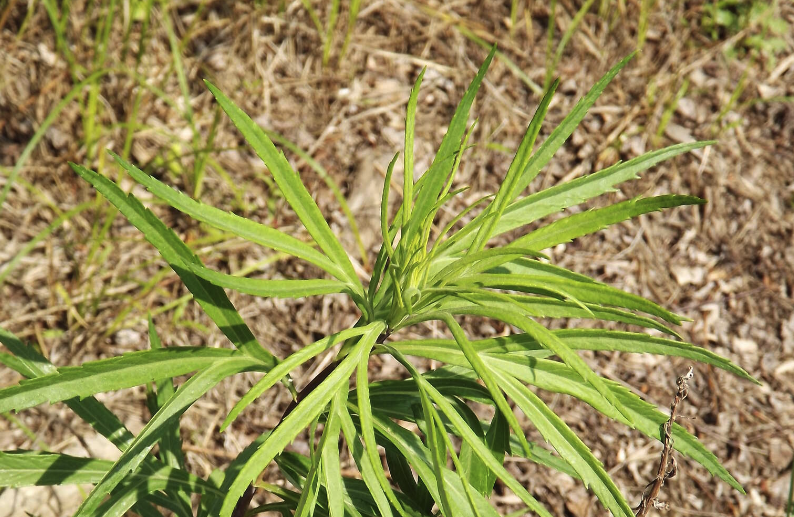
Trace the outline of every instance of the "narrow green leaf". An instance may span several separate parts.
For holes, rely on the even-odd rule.
[[[463,330],[457,322],[451,316],[446,315],[443,320],[472,368],[483,382],[491,395],[498,409],[504,415],[513,431],[518,438],[524,450],[527,455],[531,454],[530,448],[527,442],[520,424],[511,409],[490,370],[471,346]]]
[[[360,439],[360,433],[355,429],[354,423],[347,407],[340,409],[340,413],[343,431],[348,448],[353,458],[370,495],[377,508],[379,515],[385,517],[392,517],[391,507],[387,497],[374,470]]]
[[[287,374],[294,368],[343,341],[365,334],[382,325],[378,321],[365,326],[350,328],[323,338],[299,350],[288,357],[259,381],[237,402],[225,419],[220,428],[221,433],[231,424],[244,409],[263,393],[275,384],[279,378]]]
[[[479,305],[486,305],[497,308],[515,309],[516,302],[530,317],[569,318],[587,319],[619,322],[657,330],[676,337],[681,338],[675,331],[651,318],[635,314],[624,310],[588,304],[585,310],[572,301],[554,299],[536,296],[516,295],[508,295],[512,301],[506,303],[503,298],[490,291],[482,290],[473,290],[469,292],[459,287],[446,289],[447,293],[466,297],[443,298],[436,305],[428,306],[427,310],[443,310],[454,314],[463,308]],[[416,320],[410,318],[398,324],[397,329],[412,325]],[[421,318],[422,314],[418,314],[416,318]]]
[[[590,487],[605,507],[615,516],[634,517],[633,512],[601,463],[594,457],[589,449],[567,425],[534,393],[512,377],[495,370],[494,373],[502,387],[528,417],[543,436],[571,465],[579,474],[586,487]]]
[[[397,499],[383,471],[381,459],[377,447],[372,419],[371,405],[369,401],[369,389],[368,368],[370,353],[375,343],[374,339],[370,344],[359,356],[359,361],[357,372],[356,390],[359,410],[359,415],[361,426],[361,435],[364,442],[365,451],[372,467],[373,471],[387,498],[401,516],[407,517],[408,514]]]
[[[325,487],[328,501],[329,517],[344,517],[344,489],[340,464],[339,443],[339,437],[341,429],[341,419],[339,412],[344,409],[347,399],[347,390],[338,390],[331,404],[324,434],[329,434],[322,449],[322,465],[323,483]]]
[[[540,130],[551,100],[559,84],[559,79],[551,85],[543,97],[530,122],[509,167],[504,180],[500,186],[494,201],[488,208],[483,223],[479,228],[473,242],[467,250],[467,254],[481,251],[493,234],[493,230],[510,202],[518,195],[517,188],[521,176],[530,161],[535,142]]]
[[[423,77],[426,71],[426,67],[424,67],[417,78],[411,91],[406,110],[405,141],[404,160],[404,180],[402,212],[402,229],[404,235],[408,230],[408,224],[411,218],[414,193],[414,140],[416,111],[418,96]]]
[[[430,452],[424,445],[417,434],[410,431],[377,412],[373,412],[373,423],[379,437],[383,437],[383,446],[388,449],[392,447],[402,454],[419,476],[419,490],[427,490],[431,498],[430,505],[440,500],[436,480],[431,463]],[[452,515],[468,515],[472,512],[464,500],[466,496],[460,476],[445,467],[442,471],[444,475],[445,490],[450,494],[449,502],[452,507]],[[498,513],[491,507],[487,499],[480,496],[475,491],[474,495],[477,510],[483,517],[498,517]],[[358,412],[358,407],[349,402],[348,407],[353,411]],[[409,503],[416,503],[415,499],[410,499]]]
[[[615,191],[614,186],[625,181],[639,178],[638,173],[666,160],[689,151],[711,145],[715,141],[704,141],[678,144],[642,155],[625,162],[620,162],[598,172],[556,185],[520,199],[509,206],[497,224],[494,234],[497,235],[530,223],[546,216],[577,205],[602,194]]]
[[[484,287],[541,294],[547,292],[557,292],[585,303],[616,306],[632,310],[639,310],[661,318],[673,324],[679,324],[684,320],[677,315],[644,298],[601,283],[589,282],[580,282],[563,278],[556,278],[548,276],[536,276],[511,272],[510,274],[478,274],[474,276],[461,278],[455,281],[455,285],[468,286],[472,285]]]
[[[22,381],[17,385],[0,390],[0,412],[25,409],[46,402],[52,403],[76,397],[84,397],[104,392],[127,388],[196,371],[220,361],[239,358],[241,354],[229,349],[221,349],[197,347],[178,347],[166,349],[132,352],[119,356],[86,363],[80,366],[60,368],[57,373]],[[259,361],[252,360],[260,368],[265,368]]]
[[[270,139],[259,126],[218,89],[205,79],[206,85],[223,109],[257,154],[268,167],[286,199],[306,228],[323,251],[345,274],[344,280],[357,286],[357,290],[363,297],[363,289],[347,254],[334,235],[313,199],[282,153],[277,150]]]
[[[200,261],[182,241],[132,195],[127,196],[112,182],[96,173],[76,164],[69,163],[73,170],[84,179],[90,183],[124,215],[137,228],[141,231],[149,242],[154,246],[177,273],[203,309],[235,346],[247,354],[257,358],[269,367],[273,367],[277,362],[276,358],[259,344],[222,289],[194,275],[180,266],[188,262],[200,265]]]
[[[501,247],[485,250],[469,254],[464,257],[455,259],[448,265],[433,275],[428,282],[429,285],[447,285],[453,282],[456,278],[466,275],[473,275],[500,265],[511,262],[526,256],[541,257],[545,256],[533,250],[525,248],[505,248]]]
[[[550,513],[534,498],[526,490],[493,456],[486,446],[466,424],[463,419],[441,393],[440,393],[425,379],[419,373],[413,366],[400,352],[395,349],[388,347],[395,358],[408,369],[415,381],[422,384],[428,395],[461,433],[462,438],[467,441],[472,448],[489,469],[493,471],[501,481],[521,499],[534,512],[543,517],[551,517]]]
[[[462,442],[460,458],[466,478],[476,490],[486,497],[491,495],[497,476],[490,470],[485,465],[475,454],[467,442]],[[498,462],[504,462],[505,451],[509,448],[510,428],[507,421],[501,412],[497,409],[485,437],[485,442]]]
[[[341,190],[332,177],[321,164],[295,144],[273,130],[263,129],[265,132],[273,141],[282,145],[294,153],[314,170],[317,175],[321,178],[330,189],[343,212],[344,213],[357,244],[363,265],[368,268],[368,258],[362,241],[357,223],[353,214]]]
[[[213,364],[193,376],[178,389],[175,394],[152,418],[138,435],[130,446],[115,463],[77,510],[75,517],[94,515],[104,499],[116,486],[129,476],[131,471],[135,471],[161,436],[173,418],[177,418],[199,398],[225,377],[262,366],[259,362],[243,355],[214,360]]]
[[[590,329],[568,329],[556,331],[555,334],[572,348],[582,350],[604,350],[651,354],[681,357],[705,363],[722,369],[739,377],[760,385],[761,383],[744,370],[727,359],[706,349],[685,342],[677,341],[650,336],[646,334]]]
[[[229,517],[235,505],[247,487],[270,462],[276,454],[280,453],[328,404],[336,391],[346,387],[350,374],[354,371],[362,353],[371,346],[385,327],[382,322],[374,322],[351,352],[334,370],[325,380],[302,401],[295,408],[268,437],[262,445],[241,469],[230,486],[221,508],[220,516]]]
[[[184,263],[185,267],[198,276],[217,286],[235,290],[242,293],[263,297],[286,298],[298,298],[335,293],[349,292],[352,286],[346,283],[330,279],[309,279],[285,280],[259,279],[235,276],[215,271],[200,265]]]
[[[167,465],[173,468],[185,470],[184,456],[182,452],[182,442],[180,432],[180,419],[176,419],[165,429],[159,443],[159,457]],[[156,381],[156,409],[150,413],[154,414],[174,395],[175,391],[172,378],[168,377]],[[176,514],[192,517],[192,506],[189,493],[169,488],[165,493],[181,510]],[[148,320],[148,328],[150,347],[155,350],[162,349],[162,344],[150,314]]]
[[[613,406],[626,418],[625,424],[631,425],[631,421],[612,392],[606,386],[601,378],[573,351],[567,345],[548,330],[527,315],[517,306],[513,308],[503,307],[498,308],[481,306],[471,306],[455,309],[456,313],[473,315],[500,320],[517,327],[534,338],[542,345],[557,355],[568,365],[590,384]],[[421,316],[426,319],[435,318],[442,316],[429,314]]]
[[[637,198],[601,208],[575,214],[555,221],[541,228],[512,241],[508,246],[515,246],[539,250],[549,248],[561,243],[567,243],[576,238],[598,231],[616,223],[647,213],[684,205],[696,205],[705,204],[704,200],[692,196],[665,195],[647,198]]]
[[[389,203],[390,183],[398,155],[400,154],[396,153],[389,164],[384,182],[382,194],[380,214],[380,221],[383,243],[383,247],[389,259],[393,261],[393,254],[392,241],[393,237],[390,233],[389,229],[388,216]]]
[[[425,220],[436,201],[442,189],[448,170],[447,165],[459,146],[467,125],[470,109],[480,85],[496,51],[494,46],[461,100],[457,108],[432,164],[422,178],[427,178],[418,194],[417,200],[413,210],[416,215],[410,219],[408,231],[404,232],[402,241],[410,244],[415,235],[420,233],[420,226]]]
[[[68,407],[120,450],[124,451],[134,439],[133,435],[116,416],[94,397],[90,396],[82,399],[76,398],[65,400]],[[0,341],[15,355],[0,354],[0,362],[13,369],[27,378],[34,378],[57,373],[57,369],[50,362],[31,347],[24,344],[14,335],[0,328]],[[12,362],[5,361],[10,358],[14,361]]]
[[[0,487],[15,488],[30,486],[43,486],[98,483],[113,466],[113,461],[79,457],[62,454],[18,450],[13,452],[0,452]],[[170,482],[170,486],[183,490],[187,493],[203,493],[221,495],[220,491],[211,484],[196,476],[182,470],[173,468],[160,463],[157,469],[144,472],[133,473],[131,479],[150,480],[164,486]]]
[[[622,60],[605,74],[577,104],[559,125],[553,130],[551,134],[541,145],[526,165],[513,191],[514,197],[526,188],[578,126],[586,114],[610,82],[635,54],[633,53]]]
[[[256,222],[196,201],[185,194],[164,184],[139,169],[111,151],[108,151],[118,164],[138,182],[148,189],[151,193],[167,202],[171,206],[195,219],[206,223],[216,228],[232,233],[256,244],[306,260],[336,277],[346,280],[343,271],[324,255],[309,245],[285,233]]]

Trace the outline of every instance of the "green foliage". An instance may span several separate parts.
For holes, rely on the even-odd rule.
[[[597,411],[659,441],[667,416],[621,385],[599,375],[578,355],[581,350],[658,354],[703,362],[754,382],[744,370],[713,353],[677,339],[654,337],[645,333],[601,330],[547,330],[536,318],[592,319],[657,330],[678,337],[671,327],[684,319],[651,301],[550,264],[541,251],[627,219],[665,208],[703,203],[697,197],[670,195],[629,200],[597,209],[570,214],[507,242],[503,234],[606,193],[658,162],[709,144],[705,142],[675,145],[526,196],[523,192],[567,139],[629,57],[608,72],[533,152],[557,82],[551,83],[497,192],[463,209],[444,230],[430,238],[439,208],[462,190],[450,190],[472,129],[468,125],[472,104],[495,52],[493,48],[461,101],[430,168],[414,182],[413,137],[421,73],[409,98],[406,123],[404,197],[390,219],[390,181],[397,155],[389,166],[381,213],[382,245],[366,287],[306,188],[271,137],[210,82],[206,84],[218,103],[269,169],[282,194],[314,241],[309,244],[281,231],[208,206],[164,184],[114,154],[113,158],[131,177],[169,205],[213,227],[317,266],[327,278],[274,280],[244,278],[211,270],[168,228],[132,194],[124,194],[115,183],[80,165],[71,166],[146,236],[237,350],[191,347],[163,348],[150,319],[151,349],[59,369],[7,331],[0,330],[0,340],[11,353],[0,353],[0,362],[29,379],[0,391],[0,413],[62,401],[121,450],[116,462],[29,451],[0,452],[0,486],[95,483],[76,515],[158,515],[157,506],[181,515],[192,515],[191,494],[200,494],[198,514],[227,517],[247,508],[251,485],[272,462],[295,490],[265,483],[256,485],[280,499],[255,510],[337,517],[346,515],[423,516],[438,508],[442,515],[498,516],[488,499],[498,480],[524,503],[526,510],[545,517],[551,514],[504,466],[506,456],[520,457],[580,479],[613,515],[632,517],[631,507],[591,450],[532,388],[579,398]],[[244,372],[261,372],[262,378],[237,402],[221,426],[221,432],[244,414],[244,409],[280,381],[292,391],[295,401],[274,429],[256,438],[224,472],[216,471],[205,480],[185,471],[178,418],[197,400],[225,378]],[[224,287],[259,296],[290,298],[337,293],[348,294],[361,312],[356,326],[323,338],[280,360],[261,345],[226,296]],[[93,395],[146,384],[153,417],[136,437]],[[741,487],[710,451],[681,426],[673,425],[674,447],[741,492]],[[521,333],[495,339],[471,340],[457,318],[461,316],[499,320]],[[291,386],[290,372],[339,345],[334,363],[298,394]],[[406,380],[370,380],[368,363],[375,354],[390,355],[406,369]],[[427,321],[443,322],[452,338],[407,340],[399,332]],[[527,440],[513,406],[522,412],[557,454]],[[360,475],[343,475],[340,461],[341,437]],[[309,454],[284,452],[308,428]],[[442,366],[421,372],[408,357],[432,360]],[[493,406],[493,419],[481,420],[475,406]],[[399,421],[415,423],[420,432],[409,432]],[[177,389],[172,378],[192,373]],[[389,475],[385,473],[379,448],[384,448]]]
[[[787,50],[787,44],[784,38],[790,31],[788,24],[781,15],[777,1],[751,0],[714,0],[703,5],[703,14],[701,18],[701,26],[705,32],[715,39],[736,35],[743,31],[747,33],[726,49],[727,54],[735,56],[748,52],[765,60],[770,69],[774,67],[777,55]]]

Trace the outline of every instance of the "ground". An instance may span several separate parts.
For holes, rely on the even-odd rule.
[[[298,223],[261,165],[213,101],[201,80],[208,77],[259,123],[306,151],[307,156],[287,154],[364,274],[377,251],[380,191],[388,162],[402,147],[405,106],[416,75],[427,66],[418,108],[416,169],[426,169],[456,104],[487,52],[483,47],[496,41],[502,54],[491,67],[472,114],[478,121],[457,182],[472,187],[462,201],[470,202],[495,189],[534,110],[557,46],[583,2],[559,0],[553,19],[545,2],[519,2],[514,26],[508,1],[364,1],[343,57],[348,5],[343,5],[323,67],[323,42],[329,15],[323,2],[313,2],[323,31],[319,32],[302,2],[245,3],[183,1],[154,6],[147,31],[139,2],[120,2],[104,39],[107,5],[74,0],[63,18],[40,2],[0,2],[0,187],[11,188],[0,212],[0,326],[35,344],[59,367],[147,347],[146,314],[151,312],[166,345],[229,346],[142,236],[69,169],[67,161],[87,164],[145,200],[209,265],[234,272],[249,266],[270,278],[314,275],[305,265],[208,229],[159,204],[109,162],[102,148],[115,149],[166,182],[197,195],[202,201],[299,234]],[[681,328],[683,339],[733,359],[763,383],[759,387],[699,364],[680,421],[705,442],[748,491],[743,496],[682,457],[680,473],[663,488],[670,515],[783,515],[794,454],[794,34],[794,7],[790,2],[718,4],[737,20],[732,26],[711,27],[716,1],[604,1],[593,3],[573,32],[552,74],[562,80],[541,133],[543,139],[603,73],[642,43],[642,50],[609,86],[581,126],[531,187],[532,191],[677,142],[714,139],[716,144],[656,166],[601,203],[647,194],[685,193],[707,199],[709,204],[648,215],[548,251],[554,262],[653,300],[694,320]],[[273,427],[289,399],[286,391],[272,391],[226,434],[217,433],[217,425],[255,377],[244,375],[221,385],[183,416],[183,436],[191,470],[202,476],[227,462],[259,433]],[[261,341],[280,357],[356,320],[355,306],[339,296],[291,302],[229,295]],[[655,471],[660,446],[565,397],[545,398],[586,441],[633,503]],[[62,405],[43,406],[0,420],[0,449],[35,448],[108,457],[113,452]],[[676,378],[689,363],[641,355],[590,355],[585,358],[605,376],[625,382],[662,408],[670,404]],[[568,478],[529,464],[509,463],[511,470],[557,515],[589,516],[605,513],[593,496]],[[82,498],[80,490],[31,489],[0,494],[0,515],[67,515]],[[134,432],[148,420],[142,388],[103,396]],[[339,186],[359,224],[366,259],[362,259],[347,220],[323,178],[325,172]],[[481,336],[511,331],[485,321],[468,321],[467,329]],[[493,497],[500,509],[515,510],[517,502],[506,490]],[[76,85],[103,68],[104,74],[63,104]],[[394,365],[373,359],[373,375],[394,375]],[[295,378],[301,386],[325,365],[321,361]],[[0,368],[0,386],[16,383],[18,375]],[[551,59],[546,47],[549,22],[553,23]],[[26,153],[41,128],[43,138]],[[528,436],[540,439],[527,422]]]

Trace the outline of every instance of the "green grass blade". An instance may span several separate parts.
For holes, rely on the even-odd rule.
[[[349,6],[348,21],[344,41],[339,56],[339,61],[340,66],[347,52],[352,37],[353,31],[359,12],[361,0],[351,0]]]
[[[152,418],[137,436],[131,445],[115,463],[77,510],[75,517],[94,515],[106,496],[138,467],[162,435],[167,425],[173,418],[177,418],[198,399],[225,377],[262,366],[259,362],[243,355],[217,360],[210,366],[194,375],[180,387],[172,398]]]
[[[357,290],[363,295],[363,288],[345,251],[334,235],[313,199],[282,153],[276,149],[273,143],[263,130],[227,97],[211,83],[205,81],[208,88],[235,125],[270,170],[284,196],[303,224],[326,255],[345,272],[345,280],[357,286]]]
[[[103,76],[114,71],[111,69],[105,69],[94,72],[84,80],[72,87],[64,98],[56,104],[26,145],[16,162],[10,174],[6,179],[2,192],[0,192],[0,209],[2,209],[8,194],[18,176],[31,154],[52,124],[53,124],[65,107],[82,92],[85,87],[92,84]]]
[[[540,398],[511,376],[495,371],[500,384],[516,404],[527,416],[544,437],[571,465],[579,474],[585,485],[593,491],[605,507],[615,516],[634,517],[633,512],[601,463],[578,437]]]
[[[4,268],[0,272],[0,285],[3,284],[8,276],[25,256],[31,252],[38,244],[64,223],[81,212],[94,205],[93,200],[79,205],[62,214],[54,220],[27,243],[21,249],[13,258],[6,263]]]
[[[23,381],[16,385],[0,390],[0,412],[25,409],[46,402],[52,403],[76,397],[83,397],[109,391],[133,387],[162,379],[186,374],[206,367],[216,362],[236,357],[234,351],[226,349],[179,347],[175,348],[134,352],[111,358],[86,363],[80,366],[60,368],[57,373]],[[262,364],[257,362],[262,369]]]
[[[543,88],[535,82],[511,59],[501,51],[497,50],[495,54],[496,59],[500,61],[536,95],[543,95]],[[492,47],[488,42],[478,36],[462,24],[457,24],[453,26],[463,35],[484,49],[488,50]]]
[[[181,267],[182,263],[191,262],[201,266],[200,261],[186,245],[152,213],[148,210],[133,195],[127,196],[111,181],[84,167],[70,163],[73,170],[91,184],[106,198],[137,228],[141,231],[149,242],[157,248],[161,255],[177,273],[203,309],[235,346],[249,355],[258,359],[271,367],[277,363],[276,358],[259,344],[244,321],[229,300],[222,288],[213,285]]]
[[[372,327],[365,333],[351,352],[324,381],[303,400],[295,408],[268,437],[262,445],[241,469],[230,486],[221,508],[220,516],[229,517],[238,500],[247,487],[270,462],[276,454],[280,453],[313,419],[323,411],[337,390],[346,388],[349,377],[355,369],[364,350],[368,350],[385,327],[384,323],[374,322]]]
[[[137,181],[148,189],[151,193],[167,202],[171,206],[196,219],[219,229],[230,232],[252,242],[308,261],[334,276],[345,278],[344,273],[324,255],[309,245],[287,234],[256,222],[196,201],[183,193],[166,185],[109,151],[119,165]]]
[[[289,356],[252,387],[234,406],[220,427],[221,433],[227,428],[247,406],[278,381],[282,377],[288,374],[291,370],[339,343],[373,331],[383,325],[377,321],[365,326],[348,329],[321,339],[305,347]]]
[[[566,243],[576,238],[595,232],[622,221],[651,212],[684,205],[700,205],[706,202],[694,196],[664,195],[647,198],[636,198],[602,208],[578,213],[553,222],[537,230],[523,236],[511,242],[508,246],[516,246],[538,250],[547,249],[561,243]]]
[[[324,41],[322,62],[323,66],[327,65],[329,60],[333,41],[333,34],[336,24],[340,7],[340,0],[332,0],[331,5],[328,22],[323,39]]]

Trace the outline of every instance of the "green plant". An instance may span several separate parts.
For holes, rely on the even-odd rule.
[[[734,57],[748,52],[754,57],[759,56],[765,60],[769,68],[774,68],[777,55],[788,49],[784,37],[789,31],[788,23],[780,14],[777,0],[771,2],[754,0],[714,0],[704,5],[701,20],[701,28],[714,39],[742,34],[737,41],[727,47],[726,54]]]
[[[542,100],[498,191],[465,208],[431,241],[432,226],[440,207],[463,190],[451,188],[470,134],[466,127],[471,105],[494,54],[493,48],[461,101],[430,169],[414,183],[413,140],[421,73],[408,101],[405,139],[403,200],[395,215],[389,219],[390,182],[398,155],[390,162],[384,188],[380,222],[384,240],[368,286],[364,285],[303,183],[267,135],[210,82],[206,84],[220,105],[267,165],[284,196],[314,241],[312,245],[275,229],[201,203],[165,185],[114,154],[115,161],[137,181],[173,207],[216,228],[311,263],[328,274],[328,278],[284,280],[242,278],[207,269],[193,252],[132,194],[126,195],[111,181],[77,164],[71,167],[108,199],[159,251],[237,350],[196,347],[162,348],[151,318],[149,324],[151,349],[58,369],[7,331],[0,331],[0,340],[11,353],[0,353],[0,361],[30,379],[0,391],[0,414],[61,400],[123,452],[116,462],[29,451],[0,452],[0,486],[92,483],[96,485],[76,515],[121,515],[130,508],[142,516],[159,515],[158,506],[179,515],[192,515],[190,493],[202,494],[197,515],[243,515],[253,493],[252,484],[280,498],[252,512],[277,511],[285,515],[431,515],[435,506],[443,515],[498,515],[488,501],[497,480],[515,493],[532,513],[551,515],[503,465],[506,455],[522,457],[581,479],[614,515],[633,516],[629,504],[591,451],[528,385],[581,399],[606,416],[633,427],[649,437],[670,444],[740,491],[742,487],[697,439],[626,388],[595,373],[576,351],[597,350],[660,354],[704,362],[752,381],[745,371],[713,353],[676,339],[605,330],[547,330],[535,318],[548,317],[614,321],[678,336],[667,324],[678,324],[684,319],[652,302],[548,263],[539,251],[650,211],[704,202],[696,197],[672,195],[635,199],[563,217],[502,245],[492,238],[607,192],[658,162],[708,144],[704,142],[675,145],[524,197],[521,193],[557,151],[630,56],[609,71],[533,153],[536,138],[558,82],[554,82]],[[225,469],[202,479],[184,470],[179,431],[179,415],[224,378],[251,370],[265,375],[235,405],[220,428],[223,432],[254,400],[281,381],[296,399],[274,429],[261,435]],[[294,298],[332,293],[347,293],[361,312],[357,325],[314,342],[281,361],[260,345],[225,294],[224,287],[259,296]],[[147,384],[152,418],[136,437],[95,397],[95,393]],[[471,341],[457,319],[458,315],[494,319],[521,330],[518,335]],[[335,361],[298,393],[291,384],[290,371],[340,344]],[[370,381],[368,363],[372,354],[388,354],[404,366],[410,379]],[[402,340],[400,331],[430,320],[443,322],[452,338]],[[521,410],[559,455],[554,455],[527,439],[508,400]],[[292,488],[256,481],[263,469],[274,462]],[[340,466],[341,436],[361,476],[343,476]],[[283,450],[308,429],[309,454],[305,456]],[[441,367],[421,373],[408,356],[440,361]],[[471,405],[493,406],[494,418],[482,421]],[[177,389],[172,378],[196,372]],[[390,477],[386,476],[378,447],[383,447]],[[411,432],[398,421],[415,423],[420,432]],[[477,207],[485,207],[464,224]]]

